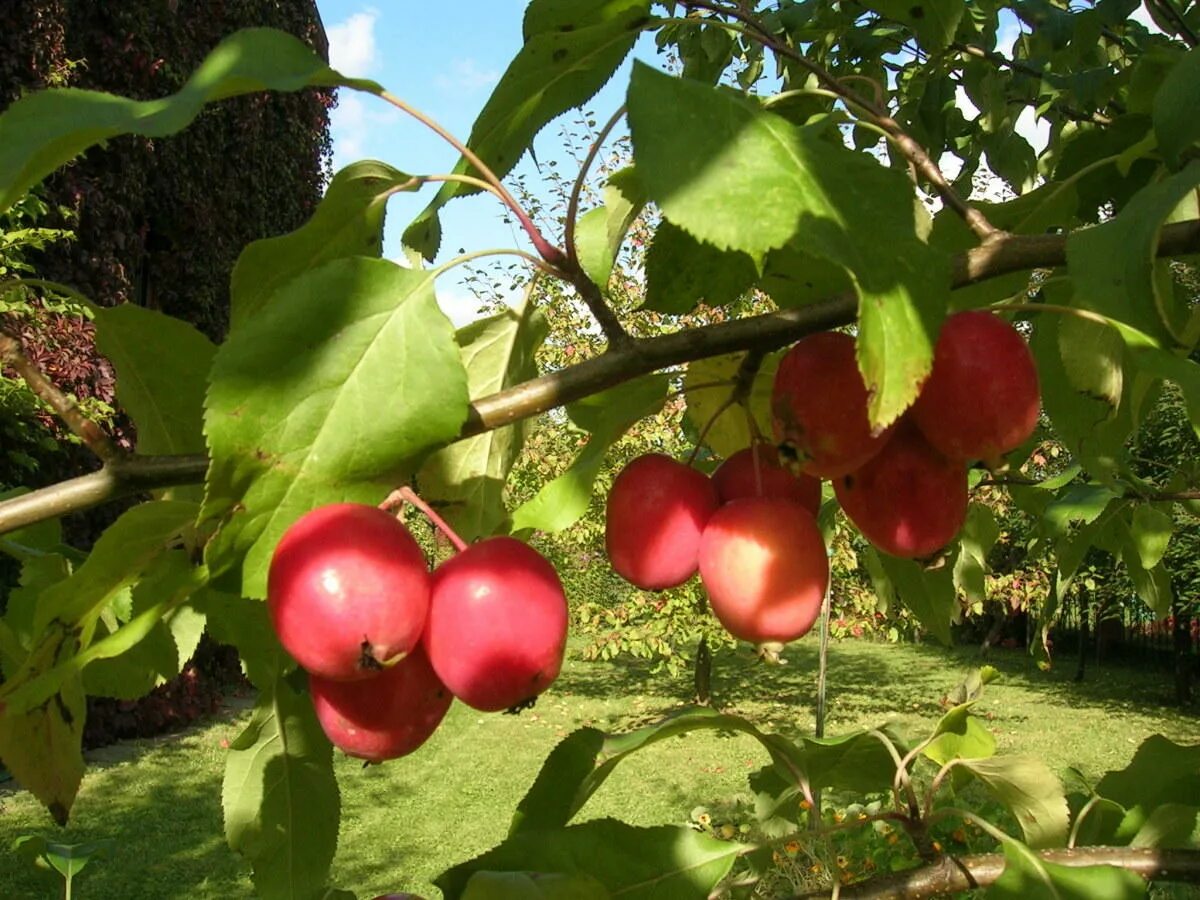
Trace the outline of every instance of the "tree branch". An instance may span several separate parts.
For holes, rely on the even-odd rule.
[[[995,883],[1005,868],[1004,854],[995,853],[959,857],[941,856],[936,863],[842,887],[839,895],[842,900],[912,900],[974,889]],[[1078,867],[1098,865],[1120,866],[1148,880],[1200,883],[1200,850],[1184,849],[1146,849],[1126,847],[1086,847],[1082,848],[1033,851],[1043,861],[1065,866]],[[829,897],[828,888],[795,895],[792,900],[812,900]]]
[[[458,440],[518,422],[648,373],[699,359],[745,350],[773,351],[811,333],[853,323],[858,301],[850,291],[811,305],[643,339],[629,338],[624,345],[577,364],[473,401]],[[0,534],[149,489],[203,481],[208,462],[201,456],[132,457],[114,458],[99,472],[47,487],[0,503]],[[952,284],[956,289],[1018,271],[1061,266],[1066,262],[1066,235],[1003,236],[956,259]],[[1200,252],[1200,219],[1164,226],[1157,253],[1162,257]]]
[[[75,400],[60,390],[25,354],[20,339],[4,330],[0,330],[0,366],[9,366],[21,377],[32,392],[51,407],[55,413],[82,442],[98,457],[103,461],[115,459],[122,453],[99,425],[83,414]]]

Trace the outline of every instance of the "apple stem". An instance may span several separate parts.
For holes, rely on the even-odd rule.
[[[446,537],[452,544],[458,552],[465,550],[468,546],[446,521],[436,512],[408,486],[403,486],[392,492],[379,507],[386,510],[394,508],[402,502],[407,502],[422,512]]]

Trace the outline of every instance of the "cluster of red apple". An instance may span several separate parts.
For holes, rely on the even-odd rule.
[[[932,371],[913,406],[893,425],[875,432],[869,423],[867,391],[856,360],[856,342],[850,335],[834,332],[810,335],[793,346],[780,363],[772,390],[772,423],[786,467],[773,447],[761,443],[734,454],[710,477],[660,453],[631,460],[615,480],[606,509],[606,546],[613,569],[634,586],[657,591],[681,584],[698,571],[716,617],[732,635],[755,643],[786,642],[807,634],[817,618],[829,576],[825,546],[815,520],[821,497],[820,479],[830,479],[839,504],[869,542],[888,554],[909,558],[929,557],[947,545],[961,529],[967,511],[967,464],[978,459],[992,465],[1033,434],[1041,402],[1035,365],[1025,341],[1013,327],[989,312],[973,311],[954,314],[945,321],[935,347]]]
[[[552,565],[536,551],[511,537],[493,537],[468,546],[445,528],[459,552],[431,572],[419,545],[399,519],[376,507],[343,502],[314,509],[290,527],[275,549],[268,576],[268,608],[280,643],[309,674],[310,693],[318,720],[332,742],[350,755],[376,762],[408,754],[425,742],[441,723],[454,697],[481,711],[522,708],[548,687],[559,674],[565,648],[568,612],[562,585]]]

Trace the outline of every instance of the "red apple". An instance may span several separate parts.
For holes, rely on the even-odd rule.
[[[993,466],[1000,464],[1002,456],[1028,439],[1036,428],[1041,403],[1036,365],[1024,338],[1009,323],[987,311],[965,311],[950,316],[944,322],[935,347],[931,373],[911,411],[926,439],[945,456],[965,461],[981,459]]]
[[[708,476],[662,454],[647,454],[633,460],[619,473],[608,496],[606,511],[606,551],[613,569],[627,581],[645,590],[661,590],[682,584],[696,572],[700,537],[706,523],[719,506],[716,490]]]
[[[776,498],[754,497],[735,500],[722,507],[710,520],[704,532],[699,555],[699,569],[713,612],[721,623],[733,636],[756,643],[793,641],[807,633],[816,622],[830,577],[826,547],[813,515],[794,501]]]
[[[772,418],[776,438],[796,456],[804,472],[823,478],[834,478],[858,468],[881,449],[887,438],[888,429],[874,435],[868,418],[868,393],[857,364],[855,340],[840,332],[824,332],[807,336],[792,347],[782,360],[776,373],[772,395]]]
[[[776,497],[795,501],[815,515],[819,512],[821,501],[821,480],[803,473],[795,474],[780,465],[776,448],[763,442],[736,452],[718,467],[711,477],[721,503],[727,503],[735,499],[758,496]]]
[[[423,553],[404,525],[392,516],[372,506],[344,503],[319,507],[299,519],[285,533],[275,549],[269,571],[267,601],[272,623],[284,647],[309,673],[337,681],[369,678],[412,651],[421,637],[429,605],[430,577]]]
[[[495,711],[520,707],[546,689],[558,676],[564,655],[569,613],[562,585],[554,568],[539,552],[511,537],[493,537],[469,546],[439,566],[434,572],[430,612],[423,641],[434,669],[453,694],[474,709]]]
[[[867,540],[883,551],[897,557],[918,558],[930,556],[954,539],[964,523],[968,504],[967,475],[964,462],[947,459],[930,445],[911,421],[904,417],[899,427],[882,451],[859,470],[834,481],[835,493],[845,512]]]
[[[375,762],[401,757],[414,751],[430,737],[444,717],[453,699],[450,692],[437,677],[422,647],[418,645],[408,656],[369,680],[349,681],[334,681],[310,674],[310,692],[317,718],[330,741],[349,755]]]

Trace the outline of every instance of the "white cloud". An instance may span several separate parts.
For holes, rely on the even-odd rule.
[[[438,87],[445,90],[457,90],[465,92],[474,92],[494,85],[501,75],[497,69],[483,69],[474,58],[459,58],[451,61],[448,72],[439,73],[434,80]]]
[[[367,8],[328,29],[331,66],[343,74],[352,77],[365,77],[369,75],[376,61],[375,27],[379,14],[375,8]]]

